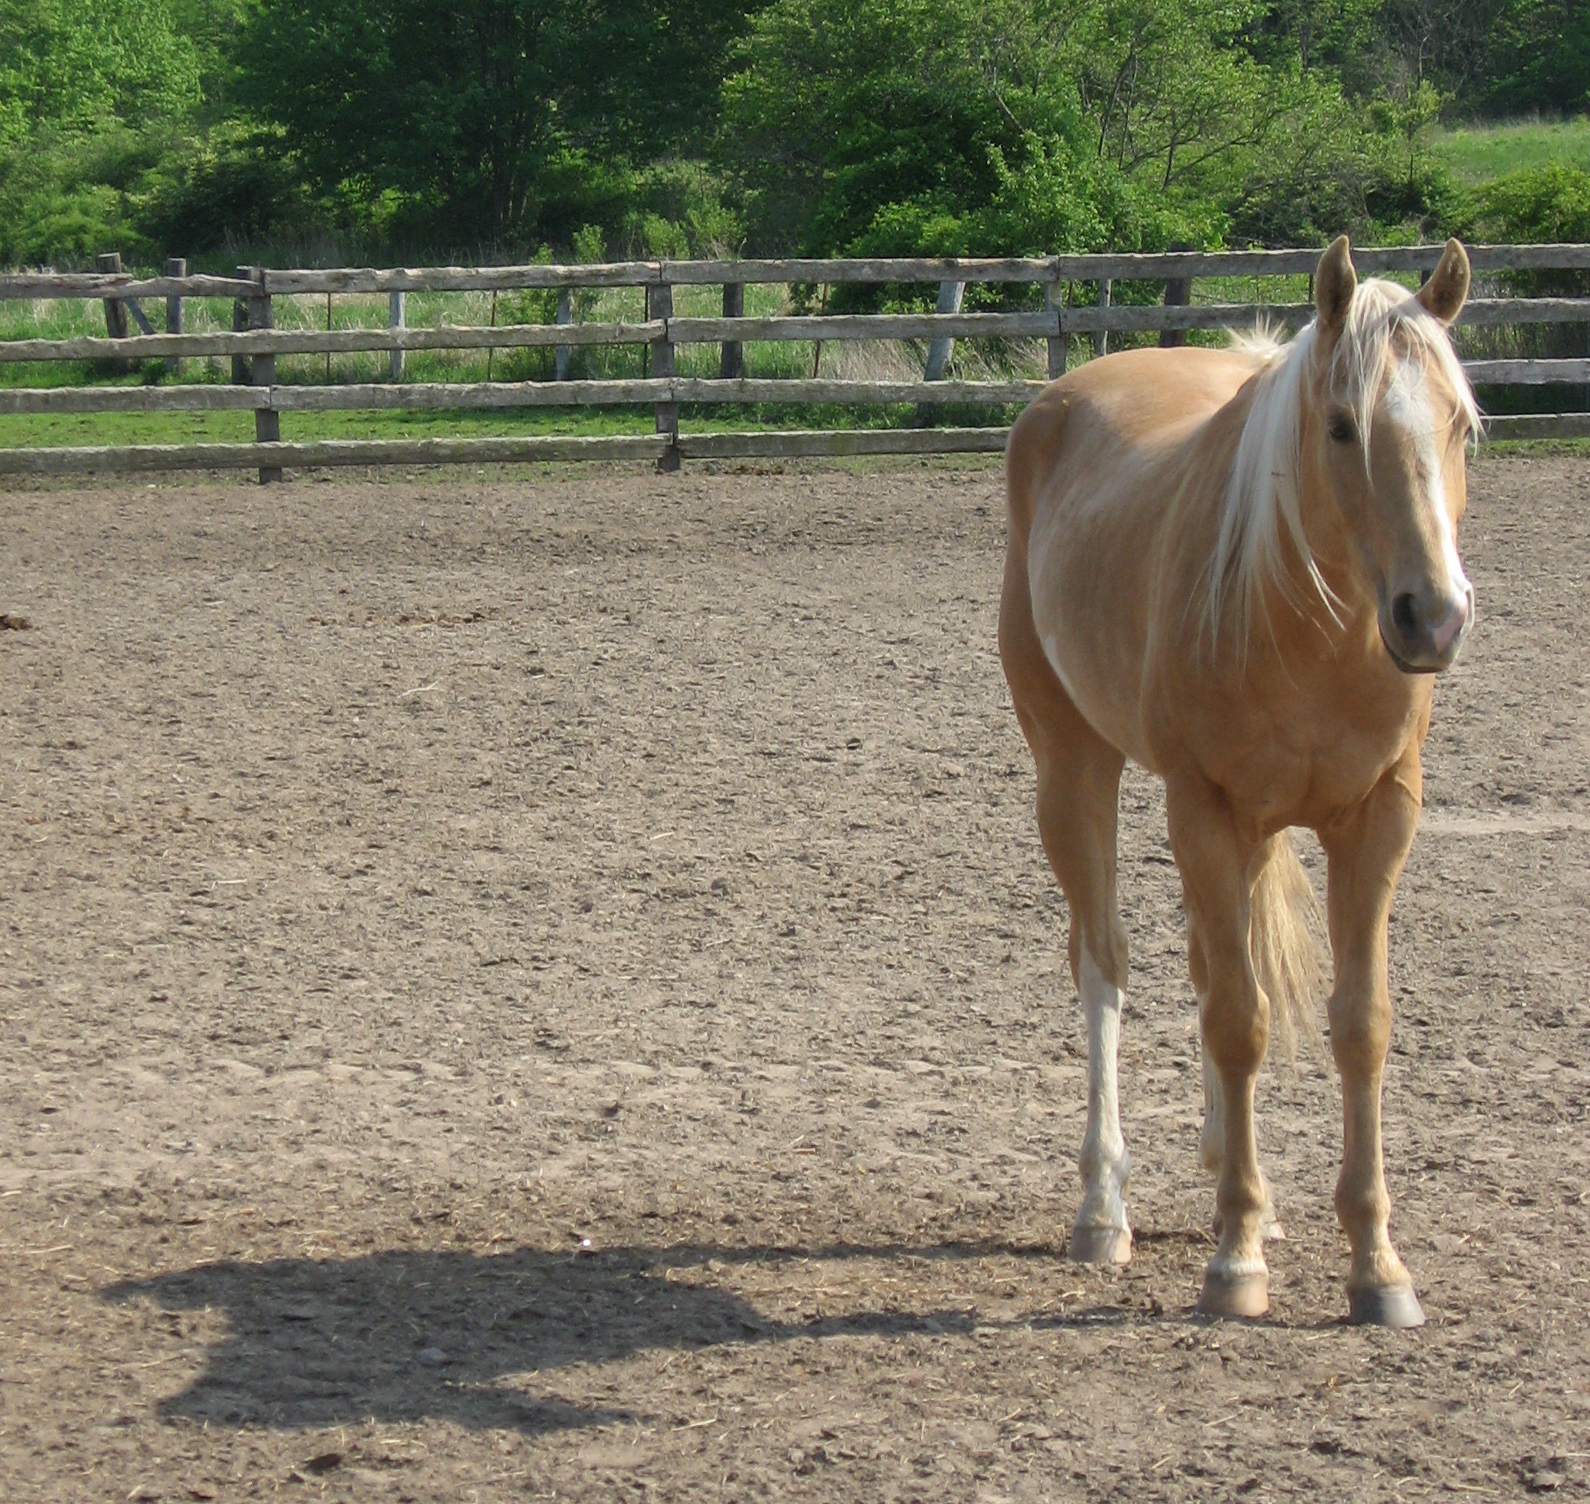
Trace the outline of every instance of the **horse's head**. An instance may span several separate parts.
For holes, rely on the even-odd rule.
[[[1439,672],[1454,662],[1474,617],[1474,598],[1456,547],[1456,528],[1466,506],[1466,448],[1476,432],[1478,411],[1446,331],[1464,304],[1470,284],[1469,261],[1459,241],[1450,240],[1436,270],[1416,295],[1379,279],[1358,284],[1344,236],[1322,255],[1316,278],[1317,317],[1313,401],[1304,403],[1302,439],[1305,463],[1334,498],[1376,596],[1380,635],[1389,656],[1404,673]]]

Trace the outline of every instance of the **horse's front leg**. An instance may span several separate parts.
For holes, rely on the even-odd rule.
[[[1218,1161],[1217,1204],[1218,1247],[1210,1261],[1198,1307],[1207,1314],[1256,1317],[1268,1310],[1268,1272],[1262,1249],[1268,1191],[1258,1165],[1253,1109],[1255,1080],[1268,1043],[1269,1005],[1253,969],[1250,944],[1252,870],[1263,849],[1262,841],[1240,827],[1220,791],[1196,777],[1166,780],[1169,836],[1181,875],[1193,945],[1191,958],[1194,984],[1199,993],[1204,1052],[1213,1069],[1219,1148],[1207,1145],[1206,1160]]]
[[[1381,1086],[1392,1021],[1387,974],[1389,909],[1414,834],[1422,797],[1422,775],[1417,748],[1411,748],[1355,810],[1319,832],[1328,860],[1328,913],[1336,982],[1328,1006],[1332,1051],[1343,1083],[1344,1153],[1335,1199],[1338,1217],[1350,1241],[1349,1306],[1351,1321],[1398,1327],[1420,1326],[1424,1320],[1409,1274],[1388,1237],[1390,1202],[1384,1178],[1381,1130]]]
[[[1200,1160],[1206,1170],[1218,1180],[1223,1156],[1224,1122],[1220,1078],[1210,1054],[1206,1050],[1202,1052],[1202,1076],[1204,1096],[1204,1108],[1199,1144]],[[1261,1220],[1263,1241],[1284,1241],[1287,1235],[1275,1209],[1273,1193],[1260,1171],[1264,1187],[1264,1208]],[[1193,974],[1198,995],[1200,1026],[1207,999],[1207,991],[1196,979],[1204,974],[1195,934],[1190,936]],[[1221,1221],[1217,1211],[1212,1231],[1218,1239],[1221,1229]]]

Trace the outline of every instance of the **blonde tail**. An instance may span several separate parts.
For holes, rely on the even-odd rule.
[[[1252,890],[1250,950],[1258,980],[1272,1002],[1272,1032],[1290,1061],[1296,1063],[1299,1036],[1317,1051],[1322,1045],[1318,1006],[1326,972],[1326,958],[1318,936],[1324,924],[1319,901],[1299,859],[1291,834],[1285,831],[1273,839]]]

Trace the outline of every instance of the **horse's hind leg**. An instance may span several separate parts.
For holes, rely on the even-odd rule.
[[[1039,826],[1046,852],[1066,894],[1071,911],[1069,954],[1088,1032],[1088,1087],[1087,1120],[1079,1162],[1084,1194],[1068,1246],[1069,1255],[1080,1262],[1124,1263],[1130,1259],[1131,1235],[1123,1195],[1132,1167],[1120,1125],[1117,1074],[1122,1005],[1128,969],[1126,936],[1116,909],[1116,816],[1121,757],[1095,738],[1095,746],[1069,749],[1071,756],[1051,760],[1039,772]]]
[[[1131,1237],[1123,1196],[1131,1165],[1118,1119],[1117,1064],[1122,999],[1127,978],[1127,944],[1115,902],[1117,796],[1124,758],[1090,728],[1065,692],[1041,651],[1026,608],[1024,582],[1018,578],[1014,593],[1008,588],[1001,624],[1001,649],[1017,712],[1036,763],[1038,784],[1037,819],[1045,851],[1070,907],[1069,956],[1089,1032],[1087,1123],[1080,1158],[1084,1195],[1067,1249],[1079,1261],[1125,1263],[1130,1257]]]

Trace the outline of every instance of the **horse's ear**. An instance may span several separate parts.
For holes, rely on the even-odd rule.
[[[1319,329],[1328,335],[1338,335],[1344,327],[1357,285],[1356,274],[1351,260],[1348,237],[1344,235],[1337,238],[1322,255],[1316,271],[1315,289]]]
[[[1419,303],[1431,314],[1443,323],[1449,325],[1455,320],[1467,297],[1471,280],[1470,264],[1465,249],[1457,239],[1453,238],[1448,241],[1438,266],[1416,295]]]

